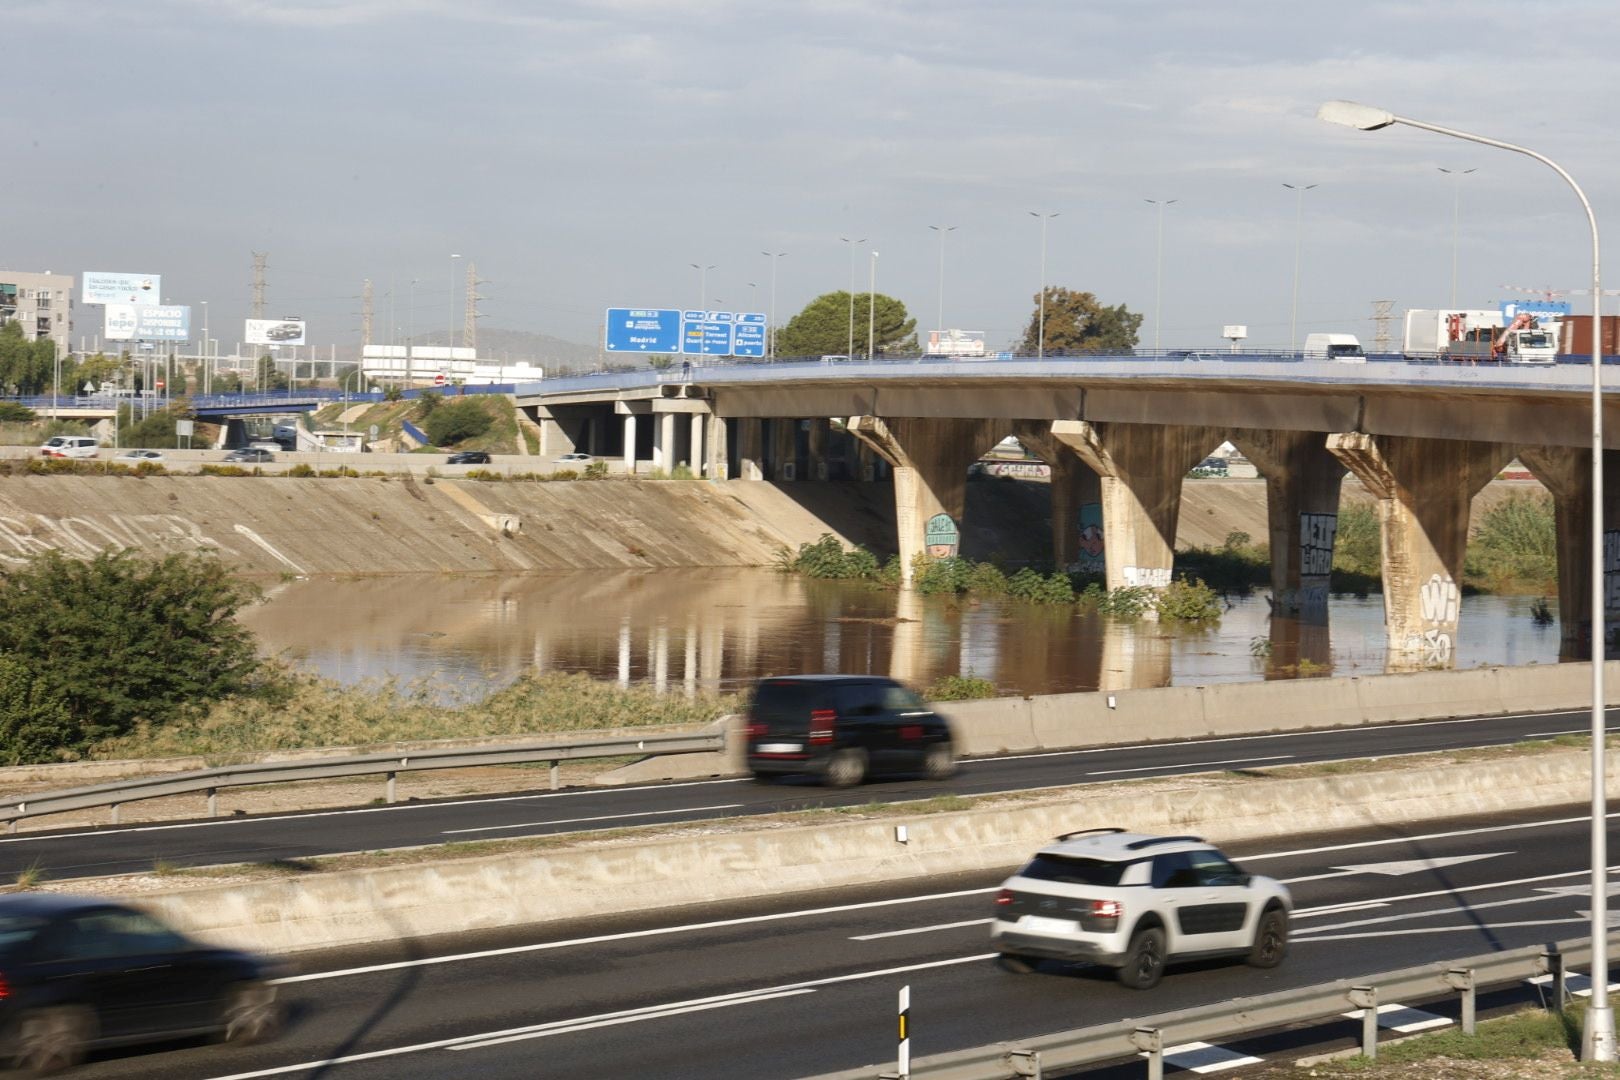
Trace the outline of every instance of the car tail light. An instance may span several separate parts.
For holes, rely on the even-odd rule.
[[[994,899],[995,906],[1006,906],[1010,905],[1014,902],[1015,896],[1012,890],[1003,887],[996,895]]]
[[[813,744],[833,742],[836,717],[836,711],[829,709],[814,709],[810,715],[810,730],[809,741]]]
[[[11,995],[11,991],[9,983],[3,974],[0,974],[0,1000],[8,999]]]
[[[923,727],[920,725],[903,725],[900,729],[900,736],[903,741],[920,741],[923,737]]]
[[[745,728],[745,733],[748,738],[757,738],[767,734],[767,726],[761,722],[754,721],[747,724]]]
[[[1122,904],[1116,900],[1092,900],[1090,913],[1093,919],[1106,922],[1110,921],[1117,922],[1123,911]]]

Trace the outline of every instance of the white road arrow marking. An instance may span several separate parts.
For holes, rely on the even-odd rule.
[[[1292,884],[1364,874],[1373,874],[1393,877],[1413,874],[1508,855],[1512,852],[1498,852],[1423,859],[1401,860],[1334,867],[1333,872],[1310,876],[1285,879],[1286,884]]]

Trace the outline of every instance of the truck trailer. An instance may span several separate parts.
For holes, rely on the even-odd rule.
[[[1413,309],[1406,313],[1403,355],[1411,360],[1496,361],[1521,364],[1555,364],[1558,350],[1557,337],[1553,329],[1539,325],[1534,316],[1523,312],[1506,324],[1500,310],[1478,310]]]

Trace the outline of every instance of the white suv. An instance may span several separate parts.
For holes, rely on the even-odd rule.
[[[1041,959],[1089,962],[1114,968],[1121,984],[1147,990],[1159,982],[1167,961],[1218,956],[1242,956],[1252,967],[1273,968],[1286,956],[1291,898],[1286,887],[1274,879],[1245,873],[1211,845],[1193,836],[1150,836],[1108,827],[1064,834],[1005,882],[996,896],[991,935],[1004,969],[1027,973]]]

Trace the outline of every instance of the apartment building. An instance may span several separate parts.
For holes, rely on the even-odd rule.
[[[58,355],[66,355],[70,350],[72,328],[75,279],[70,275],[60,275],[49,272],[35,273],[0,270],[0,322],[19,322],[29,340],[48,338],[56,342]]]

